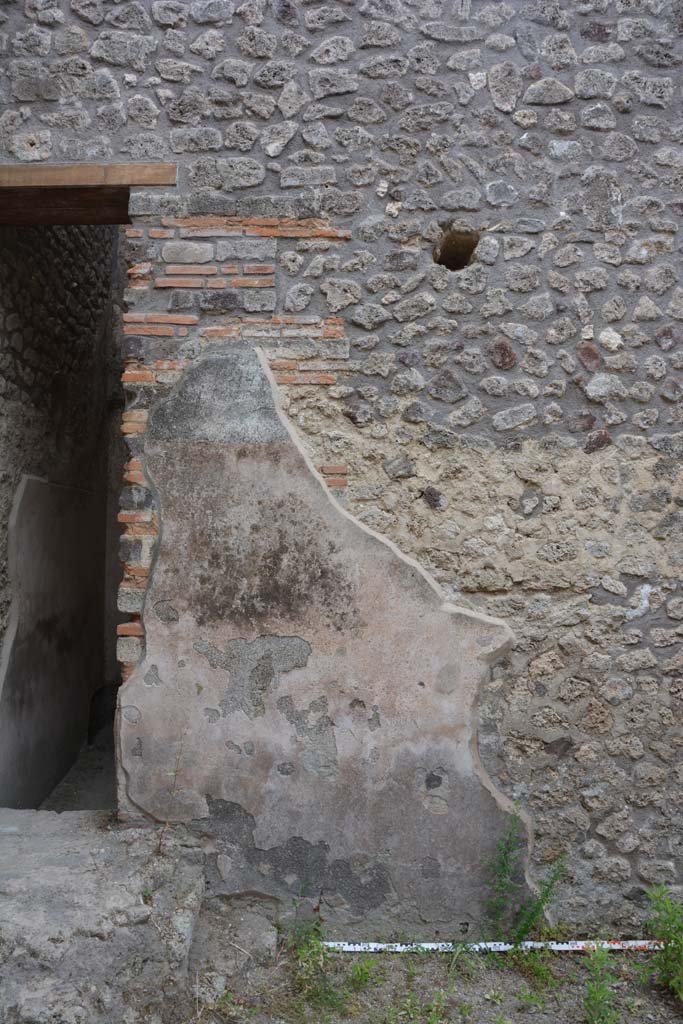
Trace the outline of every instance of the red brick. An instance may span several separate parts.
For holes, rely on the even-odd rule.
[[[337,476],[343,476],[347,474],[347,466],[343,464],[324,464],[319,467],[320,472],[324,475]]]
[[[336,383],[336,377],[334,374],[318,373],[278,373],[276,376],[277,383],[285,385],[311,385],[328,386]]]
[[[251,218],[244,218],[242,221],[243,225],[248,226],[258,225],[259,226],[266,226],[270,225],[275,226],[282,222],[278,217],[253,217]]]
[[[163,277],[157,277],[154,282],[154,288],[201,288],[205,286],[205,281],[203,278]]]
[[[154,382],[154,375],[150,370],[144,369],[134,369],[130,370],[125,370],[120,378],[124,384],[129,383],[129,384],[136,383],[141,384]]]
[[[124,483],[131,485],[146,485],[146,479],[144,473],[137,471],[128,471],[123,474]]]
[[[138,621],[131,621],[117,624],[117,629],[116,631],[118,636],[144,636],[144,630],[142,624]]]
[[[184,264],[173,264],[165,267],[165,271],[169,276],[180,275],[214,275],[218,273],[217,266]]]
[[[148,232],[148,237],[155,239],[160,239],[173,238],[175,234],[174,230],[170,230],[161,228],[150,228]]]
[[[274,277],[237,277],[230,280],[230,286],[237,288],[270,288],[274,287]]]
[[[123,566],[124,576],[129,577],[127,576],[142,578],[147,578],[149,575],[149,571],[148,567],[126,564]]]
[[[148,522],[150,523],[128,524],[125,533],[126,536],[133,537],[157,537],[159,534],[158,525],[154,522]]]
[[[173,327],[169,326],[133,325],[124,325],[124,335],[147,336],[173,336],[174,332]]]
[[[147,277],[151,274],[152,266],[150,262],[145,261],[140,263],[134,264],[129,267],[127,271],[127,276],[135,278],[140,278]]]
[[[193,325],[199,323],[199,316],[192,314],[180,314],[176,313],[172,314],[154,313],[149,313],[146,318],[149,323],[157,323],[183,325]]]
[[[185,368],[187,364],[187,360],[182,359],[174,360],[167,360],[159,359],[154,362],[154,368],[157,370],[181,370]]]
[[[275,266],[271,264],[266,265],[266,264],[261,265],[257,264],[245,264],[243,267],[243,273],[246,275],[256,274],[257,275],[271,275],[275,273]]]
[[[223,326],[215,326],[203,328],[200,331],[200,336],[209,338],[239,337],[239,326],[227,325]]]
[[[278,359],[274,359],[269,362],[270,367],[273,371],[280,370],[296,370],[298,364],[296,360]]]
[[[152,512],[148,510],[136,510],[130,511],[122,510],[117,515],[117,521],[122,524],[141,523],[149,523],[152,519]]]
[[[232,217],[208,215],[182,218],[166,217],[162,217],[162,225],[172,227],[174,226],[188,228],[221,227],[240,223],[240,218]]]

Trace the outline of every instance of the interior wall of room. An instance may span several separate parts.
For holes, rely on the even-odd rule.
[[[109,368],[113,356],[112,295],[118,232],[112,227],[0,228],[0,639],[0,806],[36,807],[71,766],[86,736],[92,695],[105,681],[105,565],[109,405]]]

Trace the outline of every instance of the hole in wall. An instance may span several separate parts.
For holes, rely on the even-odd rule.
[[[452,271],[460,271],[470,264],[473,255],[479,241],[480,233],[473,231],[467,231],[450,228],[443,233],[433,252],[434,262]]]

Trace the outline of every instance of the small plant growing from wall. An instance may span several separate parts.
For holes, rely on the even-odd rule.
[[[683,1002],[683,904],[675,898],[663,884],[654,888],[648,893],[651,909],[653,913],[647,922],[648,933],[662,944],[661,948],[654,953],[649,968],[649,972],[657,983],[671,992],[679,1002]]]
[[[557,886],[564,873],[564,860],[561,856],[551,866],[537,893],[526,899],[522,899],[524,884],[523,860],[524,852],[524,824],[516,811],[511,817],[508,827],[497,842],[495,855],[491,863],[489,887],[488,913],[494,939],[501,941],[508,941],[515,945],[519,945],[530,937],[542,922],[545,911],[551,902]]]

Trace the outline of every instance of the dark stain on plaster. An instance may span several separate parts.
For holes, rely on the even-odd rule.
[[[154,610],[155,614],[159,620],[165,623],[177,622],[179,619],[179,613],[169,600],[161,600],[154,603]]]
[[[338,755],[334,731],[334,723],[327,714],[328,708],[327,696],[323,696],[311,702],[306,709],[297,710],[291,697],[286,695],[277,701],[277,708],[295,729],[297,737],[303,744],[302,765],[307,770],[323,776],[335,774],[337,770]]]
[[[308,642],[299,637],[261,636],[250,641],[240,638],[230,641],[224,651],[205,640],[195,641],[192,648],[207,659],[211,667],[229,673],[229,683],[219,703],[220,712],[223,718],[240,709],[252,719],[265,714],[265,697],[277,687],[282,674],[307,665],[312,649]]]
[[[248,626],[273,617],[290,621],[300,621],[313,613],[322,616],[327,623],[340,631],[354,628],[359,624],[354,583],[341,563],[341,548],[329,534],[329,524],[313,514],[310,507],[292,493],[275,500],[259,500],[250,513],[257,516],[257,522],[246,523],[238,505],[233,516],[216,535],[209,523],[194,533],[193,548],[202,554],[192,585],[191,604],[196,621],[200,626],[228,618],[239,626]]]
[[[284,844],[265,849],[256,846],[254,836],[256,821],[241,805],[209,797],[208,801],[211,820],[210,830],[217,840],[218,847],[226,850],[237,859],[243,859],[245,866],[254,871],[254,887],[276,890],[275,895],[295,897],[303,892],[322,893],[323,897],[340,896],[356,912],[365,912],[383,905],[393,892],[389,872],[385,866],[376,862],[365,863],[357,866],[344,859],[331,859],[328,845],[323,842],[311,843],[298,836],[291,837]],[[202,831],[206,831],[206,823],[199,823]],[[214,868],[214,878],[218,875]]]
[[[152,476],[163,480],[167,475],[165,519],[177,517],[173,501],[186,502],[186,495],[176,487],[180,461],[192,466],[193,479],[209,481],[197,495],[185,548],[192,565],[178,567],[177,592],[185,595],[198,626],[228,620],[243,628],[257,629],[265,619],[296,622],[313,618],[341,631],[359,627],[355,581],[326,512],[329,503],[320,491],[320,512],[295,490],[303,465],[279,416],[269,381],[253,349],[239,348],[227,353],[209,355],[189,367],[171,394],[159,401],[151,410],[147,435],[147,460]],[[157,465],[156,445],[165,453],[169,442],[175,446],[174,478],[163,454]],[[154,610],[163,617],[175,611],[167,600]]]

